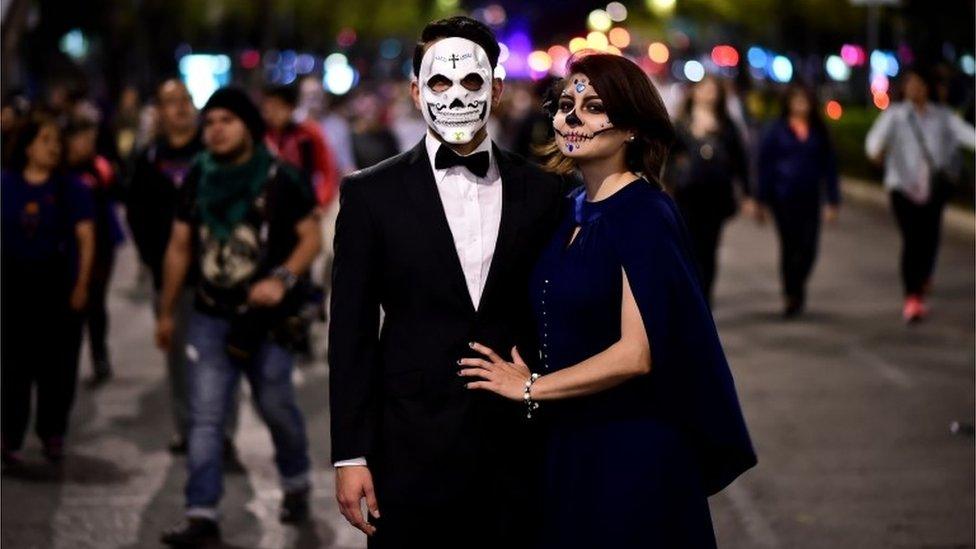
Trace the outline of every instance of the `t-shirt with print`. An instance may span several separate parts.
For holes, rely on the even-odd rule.
[[[218,240],[202,222],[198,204],[197,192],[199,187],[200,169],[198,165],[191,169],[181,190],[175,219],[191,224],[195,258],[194,265],[197,289],[196,308],[206,313],[221,316],[230,316],[243,312],[251,284],[269,275],[274,268],[282,264],[290,257],[298,243],[296,224],[313,212],[315,201],[308,183],[297,170],[274,161],[263,189],[253,202],[249,212],[233,229],[225,241]],[[300,301],[288,296],[278,309],[297,307]]]
[[[29,184],[19,172],[4,170],[0,176],[0,213],[2,228],[0,234],[0,245],[5,278],[24,278],[26,282],[58,275],[68,287],[74,283],[77,273],[77,246],[74,227],[80,222],[94,219],[94,204],[89,190],[76,178],[58,174],[39,185]]]

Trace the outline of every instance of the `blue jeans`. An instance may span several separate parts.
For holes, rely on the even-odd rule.
[[[250,361],[240,361],[229,356],[225,349],[225,341],[230,328],[229,320],[194,311],[190,317],[186,338],[187,387],[190,398],[190,426],[188,444],[188,478],[185,492],[188,516],[216,519],[216,509],[223,490],[222,466],[225,425],[231,412],[241,373],[247,376],[256,407],[271,433],[275,449],[275,461],[284,491],[289,492],[308,488],[310,464],[304,419],[296,404],[292,382],[293,356],[282,347],[269,341],[263,344]]]

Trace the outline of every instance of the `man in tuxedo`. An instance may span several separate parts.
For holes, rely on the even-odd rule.
[[[428,23],[415,50],[412,95],[428,124],[427,136],[410,151],[348,176],[342,184],[336,233],[330,335],[332,457],[336,468],[336,495],[346,520],[369,535],[370,548],[516,548],[530,545],[540,516],[536,494],[540,479],[540,439],[522,404],[467,390],[458,374],[458,359],[477,355],[468,346],[474,340],[506,353],[516,345],[524,358],[538,357],[538,344],[528,298],[527,283],[530,271],[558,221],[564,191],[561,180],[493,144],[484,127],[492,108],[497,107],[504,85],[494,74],[500,49],[493,33],[483,24],[462,16]]]

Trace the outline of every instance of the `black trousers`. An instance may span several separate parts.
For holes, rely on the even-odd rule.
[[[68,293],[58,287],[55,281],[35,278],[32,282],[16,276],[20,283],[9,279],[5,281],[2,302],[2,325],[0,329],[0,409],[2,416],[0,423],[3,448],[9,451],[18,450],[23,444],[31,414],[32,402],[36,393],[35,431],[42,440],[65,436],[75,393],[81,337],[81,315],[68,309]]]
[[[681,212],[691,239],[698,268],[703,291],[710,304],[712,300],[717,270],[717,251],[720,243],[722,231],[726,217],[712,208],[704,208],[683,204],[679,204]]]
[[[934,272],[940,240],[942,219],[945,203],[942,199],[934,198],[923,204],[917,204],[898,190],[890,193],[892,207],[902,240],[900,266],[905,295],[921,295]]]
[[[807,283],[815,263],[819,246],[821,205],[818,197],[805,197],[775,202],[771,205],[780,243],[780,271],[783,294],[788,298],[805,301]]]
[[[377,531],[368,541],[368,549],[460,549],[529,549],[537,547],[541,516],[527,513],[519,517],[516,513],[499,516],[498,509],[506,503],[497,501],[493,505],[479,504],[456,505],[452,504],[434,505],[386,505],[379,503],[381,516],[378,520],[370,517],[368,521],[376,526]]]
[[[100,252],[94,264],[89,290],[88,303],[85,316],[92,361],[93,366],[96,370],[107,366],[108,355],[107,338],[109,323],[107,308],[107,301],[108,291],[115,260],[115,252],[113,247]]]

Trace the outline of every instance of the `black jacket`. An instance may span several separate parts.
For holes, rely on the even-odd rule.
[[[497,245],[478,311],[472,305],[423,141],[416,148],[349,176],[343,182],[340,193],[341,206],[336,229],[329,344],[332,461],[366,456],[381,505],[461,504],[473,497],[485,502],[504,497],[503,492],[535,467],[537,436],[530,436],[524,405],[493,394],[465,389],[455,361],[474,354],[467,342],[480,341],[506,358],[515,344],[528,362],[538,357],[537,334],[530,308],[527,285],[529,274],[558,221],[564,189],[563,181],[516,155],[494,148],[502,180],[503,205]]]
[[[169,238],[182,184],[196,155],[204,149],[199,135],[186,145],[178,149],[171,148],[164,138],[160,138],[138,154],[134,162],[132,174],[127,186],[125,199],[127,220],[141,260],[152,271],[154,287],[159,288],[162,281],[162,264]]]

